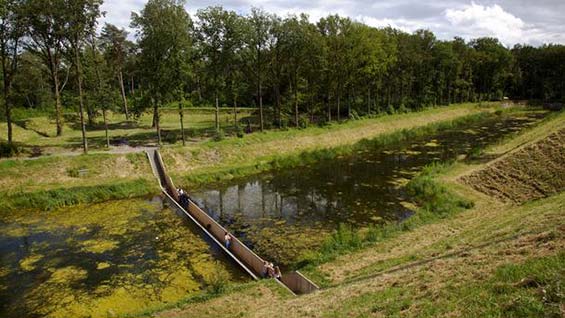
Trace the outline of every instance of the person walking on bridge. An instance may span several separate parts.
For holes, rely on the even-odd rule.
[[[228,250],[230,249],[232,241],[232,239],[231,235],[227,232],[225,232],[224,238],[225,246]]]

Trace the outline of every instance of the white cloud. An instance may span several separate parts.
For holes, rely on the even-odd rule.
[[[419,29],[423,29],[430,28],[431,25],[423,23],[413,20],[408,20],[403,18],[391,19],[387,18],[383,19],[379,19],[369,16],[360,15],[360,16],[355,17],[355,20],[376,28],[391,27],[409,33],[411,33]]]
[[[461,10],[451,9],[447,9],[444,14],[449,23],[460,31],[462,36],[469,38],[474,38],[482,36],[490,36],[498,38],[501,42],[507,45],[523,41],[528,25],[521,19],[507,12],[500,5],[484,6],[473,3]]]
[[[125,28],[129,32],[131,37],[134,31],[129,27],[131,19],[131,15],[132,11],[138,12],[142,9],[145,4],[146,0],[122,0],[118,1],[114,0],[104,1],[100,9],[105,12],[105,17],[100,20],[99,27],[100,28],[103,26],[105,22],[113,24],[121,28]]]
[[[477,0],[476,4],[468,0],[437,0],[433,1],[403,0],[310,0],[224,0],[220,2],[207,0],[189,0],[186,7],[193,17],[197,10],[208,6],[221,4],[227,9],[234,10],[241,14],[246,14],[252,6],[259,6],[269,12],[284,16],[303,12],[310,15],[310,21],[315,22],[331,13],[349,17],[375,27],[385,27],[390,26],[408,32],[412,32],[418,29],[428,29],[434,32],[439,39],[447,40],[457,36],[469,39],[485,36],[498,37],[507,47],[517,43],[527,43],[537,45],[545,43],[565,43],[565,24],[562,18],[562,14],[565,4],[564,0],[537,0],[533,3],[529,0]],[[99,22],[110,22],[131,32],[129,37],[133,38],[133,31],[129,28],[131,11],[140,11],[148,0],[105,0],[102,8],[108,15]]]

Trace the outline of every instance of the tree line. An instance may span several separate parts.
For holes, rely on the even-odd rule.
[[[500,100],[504,97],[557,101],[565,100],[565,45],[547,45],[536,47],[520,44],[509,50],[494,38],[478,38],[468,42],[458,37],[448,41],[439,40],[429,30],[419,30],[411,34],[392,28],[375,28],[339,15],[329,15],[314,23],[304,14],[282,17],[254,7],[245,16],[218,6],[200,9],[193,18],[186,10],[184,0],[149,0],[141,12],[132,14],[133,42],[126,31],[110,24],[99,26],[101,0],[2,0],[0,8],[0,47],[5,118],[8,124],[8,142],[13,141],[11,111],[15,107],[37,108],[54,107],[57,136],[63,134],[63,110],[75,110],[80,119],[83,136],[83,149],[87,151],[86,127],[101,115],[107,128],[107,111],[122,112],[126,120],[147,111],[153,111],[153,123],[160,143],[160,110],[165,105],[178,107],[181,128],[186,105],[213,106],[216,113],[216,129],[220,131],[219,114],[220,107],[234,108],[234,123],[238,125],[237,108],[241,106],[257,108],[256,125],[260,131],[271,127],[304,126],[312,122],[326,122],[385,112],[404,112],[429,106],[472,101]]]

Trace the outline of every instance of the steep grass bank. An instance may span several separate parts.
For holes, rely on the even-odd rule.
[[[0,161],[0,212],[4,213],[17,209],[30,209],[49,210],[61,207],[84,203],[94,203],[117,199],[136,197],[159,192],[159,188],[152,175],[150,166],[144,153],[134,153],[125,155],[96,154],[64,157],[46,157],[33,160],[12,160]]]
[[[42,190],[17,194],[7,194],[0,193],[2,197],[2,201],[0,201],[0,211],[5,212],[20,209],[29,209],[50,210],[73,205],[95,203],[118,199],[138,197],[152,193],[158,193],[158,188],[155,184],[155,182],[144,179],[140,179],[131,181],[118,182],[100,185],[90,186],[78,186],[70,188],[60,188],[48,190]]]
[[[506,202],[522,203],[533,199],[537,199],[549,196],[564,190],[565,186],[565,129],[561,129],[541,140],[490,164],[486,167],[461,178],[462,182],[477,190]]]

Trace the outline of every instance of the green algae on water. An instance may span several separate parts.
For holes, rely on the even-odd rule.
[[[111,317],[135,314],[148,309],[174,303],[206,289],[217,273],[222,273],[226,282],[243,280],[244,276],[225,261],[218,261],[208,245],[183,219],[167,209],[163,209],[159,200],[134,199],[61,209],[46,213],[25,213],[3,216],[0,225],[0,244],[12,248],[2,257],[7,262],[0,264],[0,296],[6,304],[0,311],[0,316],[8,318],[32,316],[53,317]]]

